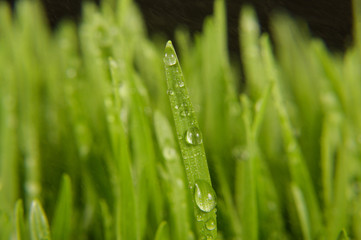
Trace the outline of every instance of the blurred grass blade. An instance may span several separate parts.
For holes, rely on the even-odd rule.
[[[30,212],[30,218],[29,223],[31,240],[51,240],[50,231],[48,221],[44,211],[39,201],[37,200],[33,200],[31,205]]]
[[[104,200],[101,200],[99,204],[100,204],[100,208],[102,216],[103,222],[102,220],[103,228],[103,233],[104,231],[103,239],[106,240],[110,240],[115,239],[114,236],[113,222],[112,215],[107,204]]]
[[[15,217],[16,235],[16,239],[19,240],[27,240],[28,238],[28,236],[25,225],[24,213],[23,202],[20,198],[16,203],[15,212]]]
[[[63,175],[61,186],[55,211],[53,218],[51,227],[52,237],[55,240],[61,240],[70,238],[73,224],[73,197],[70,177],[67,175]]]
[[[123,239],[139,239],[139,223],[141,221],[136,219],[136,199],[133,178],[130,152],[128,139],[120,114],[126,110],[121,98],[121,87],[125,87],[121,81],[122,77],[119,65],[115,60],[110,60],[109,62],[111,77],[113,85],[114,109],[108,109],[108,119],[112,119],[109,123],[109,133],[110,133],[113,150],[115,169],[117,178],[117,182],[115,183],[116,205],[116,222],[115,220],[116,228],[116,237],[118,240]]]
[[[154,114],[154,118],[155,132],[158,140],[168,173],[168,191],[172,217],[173,221],[170,221],[170,227],[172,231],[172,239],[180,239],[178,240],[186,239],[188,234],[190,231],[190,226],[188,196],[184,171],[180,155],[178,153],[175,139],[172,130],[171,125],[162,113],[157,110]],[[174,229],[172,229],[172,223],[174,220]]]
[[[189,189],[194,196],[194,214],[197,219],[196,224],[199,237],[204,237],[211,236],[214,240],[217,236],[216,217],[216,196],[212,186],[205,154],[202,135],[199,128],[188,92],[177,56],[171,41],[168,41],[165,48],[164,64],[168,88],[168,93],[178,137],[178,143],[180,147],[187,176]]]
[[[341,230],[338,236],[337,240],[347,240],[351,239],[349,238],[345,229]]]
[[[314,186],[306,165],[298,142],[297,141],[292,130],[292,125],[290,121],[288,113],[285,106],[285,101],[280,89],[280,79],[277,72],[277,67],[273,58],[272,51],[269,43],[263,45],[264,51],[263,59],[269,81],[274,83],[272,94],[279,118],[282,130],[284,145],[288,158],[288,166],[291,177],[291,181],[299,188],[303,195],[309,214],[309,218],[311,229],[311,237],[314,238],[320,234],[322,230],[322,224],[320,208]]]
[[[168,225],[166,221],[164,221],[160,223],[156,232],[156,234],[154,240],[166,240],[170,239],[169,236],[169,229]]]
[[[251,126],[251,122],[250,101],[245,95],[241,96],[241,100],[243,108],[243,119],[245,127],[246,133],[247,143],[247,155],[245,159],[239,159],[237,163],[236,176],[236,191],[238,203],[237,207],[239,211],[240,219],[242,226],[242,239],[258,240],[258,216],[256,188],[257,188],[255,179],[257,174],[257,168],[259,163],[259,159],[256,152]]]
[[[309,211],[308,210],[302,193],[300,189],[297,185],[293,184],[291,184],[291,190],[295,204],[300,223],[302,232],[303,234],[303,239],[308,240],[314,239],[311,236],[311,228],[310,223],[308,215],[307,217]]]

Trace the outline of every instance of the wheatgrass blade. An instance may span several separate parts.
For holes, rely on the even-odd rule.
[[[252,129],[245,132],[252,135],[247,137],[247,144],[253,146],[247,149],[252,152],[248,152],[250,160],[254,159],[255,170],[254,170],[256,185],[257,205],[259,232],[259,238],[278,239],[285,239],[285,233],[284,223],[281,214],[281,208],[274,183],[274,181],[271,176],[269,166],[258,142],[262,136],[260,130],[262,124],[266,119],[267,108],[271,106],[270,101],[270,97],[273,84],[271,81],[265,89],[264,89],[260,99],[254,104],[254,115],[252,122],[247,121],[250,125],[245,127]]]
[[[171,220],[168,222],[171,230],[173,239],[187,239],[190,232],[189,203],[184,170],[182,162],[170,124],[164,115],[157,110],[154,114],[154,122],[156,135],[163,158],[164,158],[167,171],[168,182],[167,186],[169,195],[168,195],[171,212]]]
[[[24,211],[23,202],[20,198],[16,203],[15,208],[15,235],[17,240],[25,240],[29,239],[28,234],[28,233],[26,230],[26,228],[24,216]]]
[[[18,156],[18,151],[19,141],[17,131],[18,126],[17,123],[19,118],[17,110],[18,106],[18,96],[16,80],[13,67],[9,64],[0,60],[0,64],[3,70],[0,70],[0,73],[2,80],[0,80],[0,186],[0,210],[9,214],[10,214],[16,201],[19,196],[19,188],[20,181],[18,173],[18,168],[20,164],[20,159]],[[6,59],[10,55],[0,56]]]
[[[349,238],[345,229],[344,229],[342,230],[341,230],[338,236],[337,240],[349,240]]]
[[[295,184],[291,183],[291,192],[296,209],[297,214],[298,216],[301,229],[303,235],[303,239],[308,240],[314,239],[311,236],[311,228],[308,213],[309,211],[305,202],[301,189]]]
[[[284,16],[276,16],[273,21],[274,30],[274,35],[277,45],[283,46],[277,49],[277,53],[279,65],[282,70],[280,81],[278,83],[284,97],[287,101],[284,102],[288,115],[289,120],[292,124],[291,130],[295,132],[299,131],[298,144],[303,156],[303,161],[307,167],[311,178],[315,182],[319,176],[320,168],[319,160],[320,156],[319,147],[319,142],[321,131],[321,120],[322,118],[320,92],[323,87],[323,77],[320,73],[320,65],[315,55],[312,51],[310,38],[307,32],[288,17]],[[318,185],[314,185],[316,197],[319,197],[317,193],[320,192]],[[307,199],[305,192],[305,198]]]
[[[157,229],[156,234],[154,240],[166,240],[170,239],[169,228],[168,223],[166,221],[162,221],[159,225]],[[173,235],[172,236],[173,238]]]
[[[113,220],[112,215],[110,211],[109,207],[105,200],[100,200],[99,204],[102,217],[101,219],[102,221],[103,233],[103,237],[102,239],[106,240],[110,240],[115,239],[115,234]]]
[[[256,15],[253,9],[249,7],[244,7],[241,12],[240,17],[239,24],[240,28],[239,31],[241,52],[245,75],[247,79],[247,92],[251,99],[257,99],[262,93],[263,89],[267,86],[265,77],[265,71],[262,64],[259,43],[260,32],[257,20],[256,19]]]
[[[131,154],[134,161],[135,170],[139,181],[137,188],[137,200],[139,205],[143,205],[144,209],[139,217],[143,217],[142,221],[143,223],[140,228],[147,226],[147,208],[155,219],[154,224],[158,225],[161,221],[163,217],[163,212],[164,198],[163,200],[156,166],[156,159],[151,126],[150,121],[150,116],[151,112],[145,112],[150,108],[148,98],[141,94],[146,94],[144,88],[136,75],[132,72],[128,72],[126,82],[130,92],[129,99],[129,133],[131,141],[132,150]]]
[[[44,35],[41,28],[42,22],[38,19],[41,14],[38,6],[27,1],[17,3],[17,13],[16,30],[14,34],[14,45],[12,55],[16,76],[19,94],[19,110],[20,142],[20,149],[24,152],[25,186],[25,199],[26,207],[30,207],[31,201],[40,196],[42,190],[41,181],[41,160],[40,137],[41,99],[40,88],[43,80],[39,65],[36,67],[32,66],[34,61],[42,62],[39,45],[43,44],[44,39]],[[47,49],[46,43],[43,48]]]
[[[51,239],[49,226],[47,218],[42,206],[38,200],[34,200],[31,204],[30,213],[29,225],[30,231],[31,240],[49,240]]]
[[[114,60],[110,58],[109,65],[112,82],[112,96],[113,101],[112,108],[108,110],[108,123],[109,133],[111,140],[114,163],[115,164],[116,180],[114,192],[116,200],[115,206],[116,210],[115,223],[117,227],[116,230],[116,239],[139,239],[138,228],[140,227],[136,217],[136,201],[130,153],[128,137],[124,129],[125,122],[121,120],[121,113],[124,112],[124,104],[121,100],[121,90],[125,87],[121,81],[122,77],[121,70],[118,63]]]
[[[292,126],[285,105],[283,97],[280,91],[280,79],[278,75],[277,68],[272,53],[271,49],[269,44],[264,44],[264,53],[263,58],[267,75],[270,81],[274,83],[274,86],[272,91],[272,95],[276,109],[278,114],[283,136],[283,142],[288,158],[288,168],[291,176],[291,180],[297,188],[299,188],[303,195],[309,213],[308,220],[311,227],[311,237],[313,238],[319,235],[322,229],[321,213],[316,193],[314,188],[313,183],[303,158],[300,147],[296,139],[292,130]]]
[[[349,184],[352,180],[351,178],[353,175],[352,170],[352,166],[357,166],[356,169],[360,169],[359,160],[355,153],[354,149],[350,143],[353,141],[352,136],[354,130],[349,128],[343,121],[341,125],[342,142],[337,147],[337,157],[334,164],[335,167],[334,172],[334,180],[333,189],[332,204],[327,221],[327,231],[325,234],[327,239],[336,239],[340,230],[346,227],[348,220],[347,206],[350,204],[347,190]],[[353,165],[354,160],[358,165]]]
[[[237,210],[238,208],[242,229],[241,233],[242,239],[247,239],[254,240],[258,239],[258,217],[256,183],[257,166],[259,160],[256,151],[253,138],[252,140],[251,118],[250,101],[246,95],[242,95],[241,98],[243,113],[243,119],[245,127],[245,132],[247,141],[246,143],[247,155],[245,159],[238,160],[236,167],[236,182]]]
[[[164,64],[168,88],[168,94],[178,137],[178,141],[181,151],[188,181],[189,188],[193,196],[194,210],[194,215],[196,218],[196,224],[199,238],[208,236],[212,239],[215,239],[217,235],[216,214],[216,195],[212,187],[206,158],[203,145],[203,140],[189,95],[185,84],[183,75],[176,53],[171,42],[172,41],[168,41],[165,48]]]
[[[70,177],[67,175],[63,175],[61,186],[57,200],[57,202],[52,220],[51,228],[52,236],[53,240],[60,240],[67,239],[71,236],[73,223],[73,197]]]

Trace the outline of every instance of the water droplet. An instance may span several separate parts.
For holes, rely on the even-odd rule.
[[[181,80],[178,84],[178,86],[182,88],[183,86],[184,88],[184,82],[182,81]]]
[[[174,108],[176,109],[179,109],[179,106],[177,105],[176,104]]]
[[[216,223],[214,219],[212,218],[210,219],[206,222],[206,228],[211,231],[212,229],[213,231],[216,227]]]
[[[181,107],[187,107],[188,105],[189,104],[185,102],[181,104]]]
[[[169,66],[172,66],[176,64],[177,60],[177,59],[174,53],[172,52],[166,52],[163,61],[164,59],[164,63]]]
[[[209,240],[213,240],[213,237],[210,235],[208,235],[206,239]]]
[[[170,89],[168,89],[167,92],[168,95],[174,95],[174,91]]]
[[[197,214],[196,219],[198,221],[202,221],[203,219],[202,214]]]
[[[194,195],[195,201],[200,210],[201,210],[205,212],[209,212],[215,208],[216,204],[216,195],[213,189],[209,183],[204,180],[197,180],[195,183],[195,188]]]
[[[198,145],[202,143],[202,138],[200,130],[196,127],[191,127],[186,131],[185,138],[186,142],[191,145]]]
[[[163,150],[163,155],[165,159],[165,160],[170,161],[171,161],[177,158],[177,154],[178,155],[175,149],[170,147],[165,147]]]
[[[183,117],[190,116],[190,113],[186,110],[183,111],[179,114]]]

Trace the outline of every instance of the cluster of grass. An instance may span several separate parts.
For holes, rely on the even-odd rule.
[[[248,239],[361,239],[361,54],[361,2],[355,2],[355,43],[343,56],[330,54],[321,41],[310,38],[304,28],[285,16],[280,15],[273,17],[274,47],[266,33],[261,35],[253,10],[245,7],[241,13],[239,35],[247,86],[239,86],[240,68],[228,58],[224,2],[215,0],[214,16],[205,20],[203,32],[192,39],[185,29],[176,32],[178,59],[170,42],[164,51],[165,41],[159,37],[151,40],[146,34],[140,14],[131,0],[103,0],[101,7],[86,3],[83,9],[83,19],[78,27],[67,21],[51,34],[38,4],[32,1],[19,1],[13,14],[7,5],[0,1],[0,239],[58,240],[71,239],[158,239]]]

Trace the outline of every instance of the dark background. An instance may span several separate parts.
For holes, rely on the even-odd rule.
[[[295,17],[300,18],[307,22],[312,34],[323,39],[330,50],[336,51],[343,51],[352,43],[352,11],[351,0],[226,0],[228,24],[229,48],[231,52],[238,52],[238,17],[242,5],[249,4],[255,8],[263,31],[269,31],[269,18],[272,12],[276,10],[285,10]],[[142,11],[149,34],[156,32],[161,32],[171,39],[173,38],[173,32],[176,27],[180,25],[184,25],[194,33],[201,30],[205,16],[213,14],[213,0],[135,0]],[[42,0],[50,24],[53,28],[65,17],[79,22],[81,11],[81,4],[82,0]],[[14,7],[14,0],[8,0],[13,5]],[[102,0],[93,0],[98,3]]]

